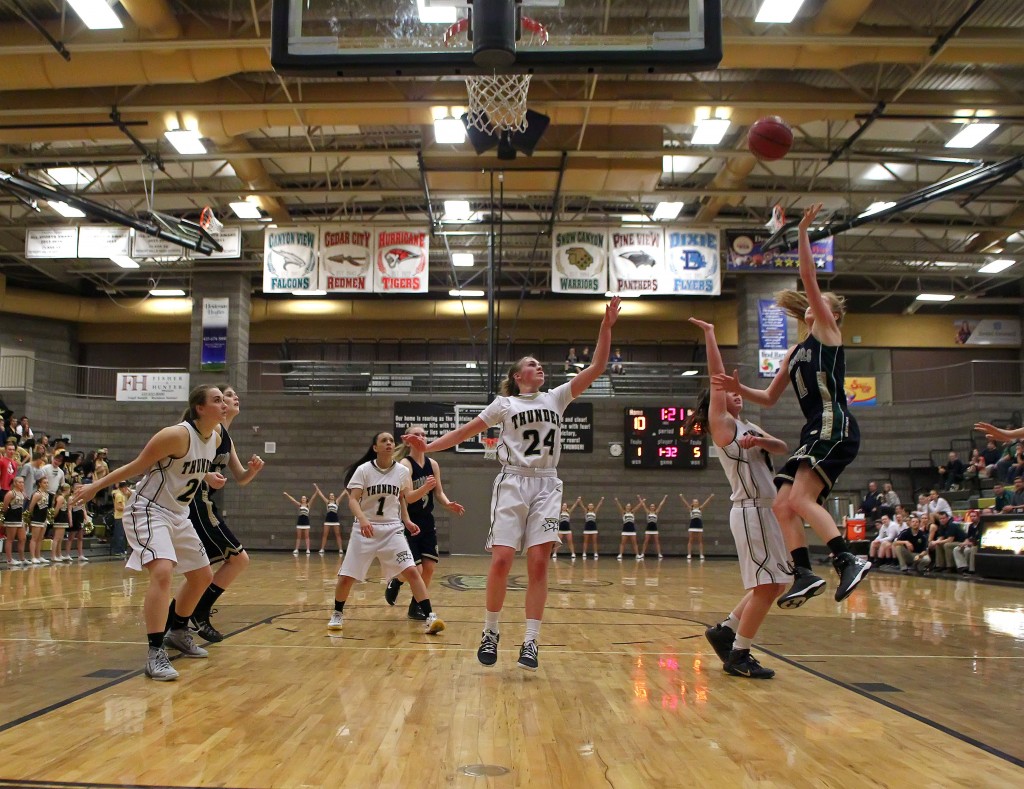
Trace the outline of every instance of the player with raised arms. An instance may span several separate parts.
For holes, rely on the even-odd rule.
[[[126,504],[123,523],[131,551],[126,566],[135,571],[148,570],[150,581],[143,604],[149,650],[145,671],[147,676],[160,681],[176,680],[179,675],[169,662],[165,646],[176,648],[189,658],[205,658],[209,653],[194,643],[188,628],[188,619],[213,577],[204,547],[189,518],[189,505],[212,467],[219,439],[217,428],[226,417],[227,410],[222,391],[215,386],[201,385],[191,391],[187,408],[180,423],[162,429],[151,438],[137,458],[73,493],[71,503],[73,507],[89,501],[101,490],[145,472]],[[170,629],[165,632],[173,571],[176,567],[185,575],[185,583],[177,595],[176,612]]]
[[[429,443],[412,434],[402,439],[426,453],[444,450],[499,424],[502,428],[497,454],[503,466],[492,487],[490,531],[485,546],[492,556],[488,575],[484,627],[477,655],[483,666],[495,665],[498,657],[499,620],[507,589],[507,580],[517,551],[523,550],[527,555],[528,581],[525,604],[526,630],[517,665],[526,670],[538,669],[538,642],[547,593],[547,573],[553,543],[559,542],[558,530],[563,486],[556,473],[561,447],[561,421],[565,409],[571,401],[582,394],[605,370],[609,356],[612,330],[620,311],[620,300],[615,296],[606,307],[594,353],[593,363],[568,381],[552,390],[541,392],[546,377],[541,363],[533,357],[523,357],[510,367],[497,396],[475,419]]]
[[[845,356],[840,322],[846,310],[843,300],[834,293],[820,291],[808,233],[809,228],[823,206],[816,204],[806,209],[799,224],[799,273],[805,291],[783,290],[776,295],[776,302],[786,313],[807,325],[807,337],[789,349],[775,378],[765,390],[742,386],[736,372],[731,376],[722,371],[712,376],[712,383],[767,408],[777,403],[791,378],[805,422],[800,435],[801,445],[775,477],[778,493],[773,506],[795,566],[793,587],[777,601],[780,608],[795,608],[822,592],[826,582],[812,572],[803,523],[808,522],[833,555],[833,565],[840,578],[834,597],[838,603],[850,595],[872,567],[870,562],[853,555],[828,510],[823,505],[842,471],[857,457],[860,441],[859,426],[849,411],[845,391]]]

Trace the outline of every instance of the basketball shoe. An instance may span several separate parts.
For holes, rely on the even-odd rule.
[[[811,598],[820,594],[824,591],[825,581],[806,568],[800,567],[794,567],[794,581],[789,591],[782,595],[777,601],[777,606],[786,609],[798,608]]]

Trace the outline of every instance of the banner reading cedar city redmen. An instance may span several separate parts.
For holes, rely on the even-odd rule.
[[[556,227],[552,241],[552,291],[559,293],[571,293],[604,294],[607,290],[607,254],[608,232],[605,228],[575,227]]]
[[[374,291],[378,293],[413,293],[428,292],[429,235],[426,229],[384,229],[378,228],[376,234],[376,248],[374,278]]]
[[[373,255],[374,227],[344,224],[320,226],[320,254],[319,289],[330,292],[371,292],[373,284]]]
[[[657,294],[665,281],[664,234],[661,227],[641,229],[620,228],[611,230],[611,246],[609,280],[609,290],[614,293],[629,294]]]

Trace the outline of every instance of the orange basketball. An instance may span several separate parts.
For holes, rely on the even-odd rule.
[[[793,140],[793,134],[791,128],[779,116],[769,116],[756,121],[751,127],[748,133],[748,149],[761,161],[774,161],[782,158],[790,151]]]

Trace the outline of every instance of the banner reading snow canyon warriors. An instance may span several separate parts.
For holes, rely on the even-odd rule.
[[[347,225],[320,226],[320,252],[319,289],[329,292],[371,292],[373,283],[373,236],[375,231],[371,226]]]
[[[638,229],[623,228],[612,230],[610,234],[611,246],[609,273],[609,290],[614,293],[657,293],[664,286],[666,273],[664,257],[664,234],[662,228]]]
[[[715,230],[690,229],[670,226],[665,231],[666,286],[663,292],[678,295],[693,295],[716,296],[721,294],[721,273],[719,253],[719,232]]]
[[[428,267],[429,247],[428,234],[425,229],[382,229],[378,228],[376,232],[376,262],[374,274],[374,290],[378,293],[407,293],[428,292]]]
[[[608,231],[604,228],[588,228],[556,227],[552,242],[552,291],[559,293],[595,293],[604,294],[607,290],[607,249]]]
[[[317,250],[318,232],[315,226],[310,228],[292,227],[268,229],[265,235],[263,292],[289,292],[317,289]]]

